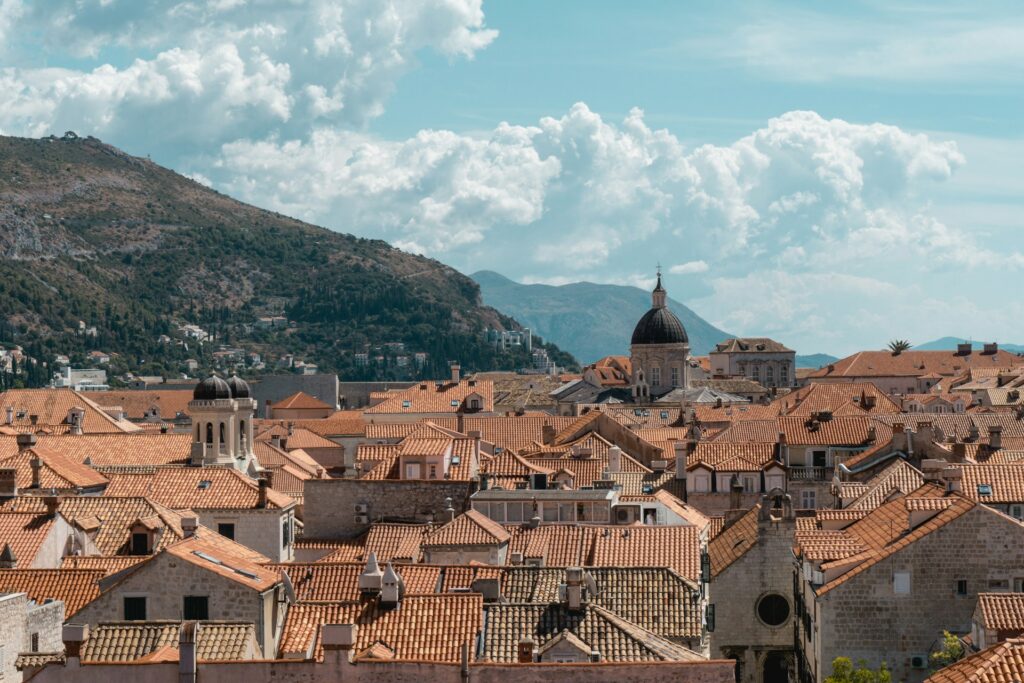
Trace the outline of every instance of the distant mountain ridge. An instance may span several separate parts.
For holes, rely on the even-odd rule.
[[[824,353],[816,353],[818,354],[798,355],[795,358],[796,367],[801,368],[811,368],[816,369],[837,361],[840,358]]]
[[[628,354],[631,334],[638,320],[651,307],[651,293],[636,287],[582,282],[556,286],[537,284],[520,284],[494,271],[481,271],[470,275],[480,286],[484,302],[507,313],[539,335],[573,354],[582,363],[589,363],[607,355]],[[705,355],[719,342],[734,336],[710,324],[682,303],[669,297],[668,308],[679,317],[687,332],[693,355]]]
[[[918,345],[912,346],[916,350],[956,350],[958,344],[971,342],[973,350],[982,350],[985,342],[947,336],[928,342]],[[998,343],[1000,349],[1016,354],[1024,353],[1024,345],[1011,343]]]

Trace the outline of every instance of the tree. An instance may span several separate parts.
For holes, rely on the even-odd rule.
[[[863,660],[859,660],[855,669],[852,660],[846,657],[837,657],[832,663],[832,675],[826,678],[824,683],[891,683],[891,675],[884,661],[877,671],[868,668]]]
[[[898,355],[905,351],[909,350],[911,346],[910,342],[906,340],[895,339],[889,342],[888,348],[894,355]]]
[[[943,631],[943,641],[942,648],[938,651],[931,654],[930,657],[931,664],[934,670],[943,668],[961,659],[964,654],[964,648],[959,638],[948,631]]]

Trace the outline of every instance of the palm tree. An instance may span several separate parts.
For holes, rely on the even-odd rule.
[[[894,339],[888,345],[889,350],[891,351],[893,355],[898,355],[911,348],[911,344],[908,340]]]

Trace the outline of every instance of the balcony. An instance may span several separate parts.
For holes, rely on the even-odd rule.
[[[787,474],[790,481],[822,481],[820,482],[830,481],[833,473],[833,468],[821,466],[820,467],[812,466],[806,467],[796,466],[792,466],[787,469]]]

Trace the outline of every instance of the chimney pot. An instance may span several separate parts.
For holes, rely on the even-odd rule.
[[[80,658],[82,645],[88,640],[89,634],[89,628],[88,624],[64,624],[62,631],[62,637],[65,647],[65,654],[68,659],[76,659]]]
[[[194,516],[185,516],[181,518],[181,527],[185,538],[194,536],[198,526],[198,519]]]
[[[37,489],[41,488],[41,478],[42,460],[36,455],[30,459],[30,464],[32,471],[32,479],[31,488]]]
[[[517,655],[518,663],[532,663],[534,660],[534,642],[530,639],[525,639],[518,642]]]
[[[992,425],[988,427],[989,435],[989,444],[992,450],[1000,449],[1002,446],[1001,442],[1002,426],[1000,425]]]
[[[16,441],[19,452],[35,446],[37,442],[37,438],[35,434],[29,433],[24,434],[17,434]]]
[[[268,479],[264,477],[260,477],[258,480],[258,498],[256,507],[261,509],[267,507],[268,501],[268,493],[269,483]]]
[[[454,363],[450,366],[451,372],[451,382],[454,384],[459,384],[460,380],[461,369],[459,363]]]
[[[47,513],[46,511],[47,516],[54,516],[57,512],[60,505],[60,500],[58,496],[54,495],[49,495],[42,498],[46,507]]]

